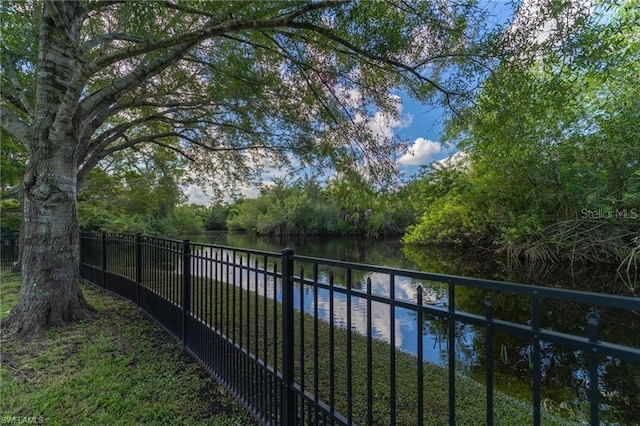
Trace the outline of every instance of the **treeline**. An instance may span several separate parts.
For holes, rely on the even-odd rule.
[[[85,231],[139,233],[167,236],[197,234],[207,230],[233,230],[265,235],[339,235],[354,234],[374,236],[391,235],[402,235],[406,229],[418,216],[414,208],[405,202],[404,190],[389,191],[374,187],[356,174],[332,178],[328,183],[306,178],[280,180],[263,186],[256,198],[241,197],[229,202],[205,206],[189,203],[182,189],[191,182],[186,174],[184,162],[173,153],[161,147],[154,147],[134,155],[120,156],[93,170],[78,195],[78,213],[81,229]],[[14,199],[2,201],[2,232],[17,232],[22,218],[20,202]]]
[[[608,11],[605,19],[598,19],[561,51],[550,51],[543,57],[534,57],[526,68],[521,62],[500,64],[483,84],[475,103],[445,124],[445,141],[459,148],[459,153],[448,161],[425,166],[403,186],[392,190],[374,187],[356,175],[341,175],[322,182],[311,179],[282,180],[263,187],[257,198],[238,198],[234,202],[206,207],[188,204],[181,188],[190,183],[186,162],[173,151],[157,146],[145,147],[127,154],[117,153],[94,169],[77,197],[81,229],[168,235],[194,234],[206,229],[242,230],[258,234],[334,234],[401,235],[407,245],[444,244],[483,250],[511,258],[537,262],[563,261],[619,264],[621,273],[636,281],[640,259],[640,66],[640,0],[629,0]],[[3,185],[17,185],[24,170],[24,152],[10,144],[2,145]],[[15,230],[19,227],[21,209],[17,200],[2,200],[2,232]]]
[[[402,235],[418,216],[414,207],[406,202],[405,190],[391,191],[377,190],[358,177],[345,177],[323,184],[311,179],[280,180],[262,187],[257,198],[240,197],[231,202],[217,203],[207,206],[187,203],[178,174],[171,162],[156,157],[147,161],[144,167],[129,168],[123,167],[107,172],[97,169],[90,175],[89,186],[80,193],[78,206],[81,229],[89,231],[121,232],[171,236],[175,235],[196,234],[209,230],[244,231],[261,235],[346,235],[353,234],[373,236]]]
[[[336,179],[326,185],[320,185],[317,181],[301,179],[288,182],[281,180],[263,188],[257,198],[242,198],[228,205],[214,205],[206,225],[207,229],[218,229],[241,230],[266,235],[300,234],[305,235],[316,234],[329,235],[364,234],[372,236],[389,235],[402,235],[407,227],[415,218],[415,212],[408,206],[400,202],[403,191],[391,193],[378,192],[366,185],[361,179]]]
[[[189,182],[185,171],[186,162],[172,152],[161,147],[153,147],[143,151],[117,155],[107,164],[92,170],[85,187],[81,189],[78,198],[78,212],[81,229],[87,231],[98,231],[136,233],[171,236],[181,234],[195,234],[202,231],[209,213],[207,207],[188,204],[181,187]]]

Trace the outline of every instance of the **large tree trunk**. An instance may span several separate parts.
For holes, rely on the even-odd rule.
[[[91,309],[81,294],[79,272],[79,233],[76,204],[77,198],[77,124],[73,122],[77,98],[69,84],[79,76],[80,65],[74,58],[70,46],[77,45],[78,35],[76,18],[82,11],[77,2],[50,2],[44,4],[40,28],[37,79],[37,107],[36,116],[26,142],[29,153],[29,161],[24,179],[24,222],[21,232],[21,260],[23,283],[19,302],[2,324],[13,327],[24,337],[30,337],[53,325],[57,325],[89,317]]]
[[[48,327],[90,317],[91,309],[81,293],[79,271],[79,233],[76,206],[76,171],[75,162],[58,153],[52,157],[40,157],[31,163],[25,180],[24,219],[21,254],[23,283],[19,302],[2,325],[14,327],[24,337],[36,335]]]

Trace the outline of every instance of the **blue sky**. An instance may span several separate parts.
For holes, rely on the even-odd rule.
[[[423,165],[449,157],[455,152],[455,148],[445,148],[440,143],[442,135],[445,112],[443,108],[421,103],[413,99],[404,93],[398,93],[402,102],[402,106],[400,120],[383,120],[371,124],[383,134],[391,133],[396,137],[408,142],[409,150],[399,160],[399,168],[404,177],[411,176]],[[513,16],[513,10],[505,0],[481,0],[481,4],[487,6],[488,10],[492,11],[495,22],[487,23],[491,25],[497,23],[507,23]],[[201,204],[210,204],[210,199],[202,188],[195,185],[191,185],[184,189],[190,202]],[[265,183],[277,177],[283,177],[286,172],[275,170],[268,171],[262,178]],[[247,187],[241,191],[246,196],[252,197],[258,195],[258,189],[254,187]],[[525,3],[536,0],[524,0]]]
[[[377,123],[377,130],[384,133],[392,132],[394,136],[407,141],[410,149],[399,159],[399,167],[402,174],[406,177],[415,173],[421,165],[444,159],[453,153],[452,148],[445,148],[440,145],[441,135],[443,129],[444,109],[421,103],[412,99],[407,94],[399,93],[402,103],[401,115],[399,120],[382,120],[383,123]],[[189,202],[205,205],[210,204],[211,200],[204,189],[198,185],[192,184],[184,189]],[[287,172],[286,170],[267,170],[263,177],[265,183],[279,177],[283,177]],[[254,197],[258,195],[258,188],[253,186],[247,186],[240,192],[249,197]]]
[[[410,151],[399,160],[401,171],[408,175],[413,174],[421,165],[445,158],[452,154],[452,150],[440,145],[443,127],[444,109],[436,106],[423,104],[405,95],[401,95],[402,101],[402,113],[407,119],[407,125],[403,127],[394,129],[395,136],[408,141],[411,146]]]
[[[405,156],[400,161],[400,168],[403,173],[410,175],[416,172],[420,165],[428,164],[434,161],[438,161],[450,156],[455,152],[455,148],[446,148],[440,145],[445,115],[444,108],[423,104],[412,99],[406,94],[400,93],[403,106],[403,115],[412,118],[405,127],[394,128],[394,134],[410,143],[412,147],[413,156]],[[490,13],[487,17],[486,23],[488,27],[508,25],[514,18],[514,2],[507,0],[480,0],[479,4]],[[535,4],[536,0],[521,0],[525,9],[536,8]]]

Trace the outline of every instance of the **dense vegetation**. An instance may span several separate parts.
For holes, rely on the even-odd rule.
[[[378,193],[372,188],[367,187],[362,180],[344,179],[330,182],[324,187],[313,181],[299,180],[289,184],[281,181],[262,189],[259,197],[255,199],[240,199],[231,205],[226,223],[230,230],[244,230],[261,234],[353,234],[382,235],[401,235],[413,218],[413,213],[399,202],[400,193]]]
[[[78,207],[81,229],[169,235],[190,234],[217,229],[242,230],[260,234],[338,234],[403,235],[405,244],[451,244],[484,249],[506,256],[537,262],[572,261],[618,263],[629,278],[636,274],[640,245],[640,68],[639,1],[630,0],[592,16],[582,32],[557,51],[549,50],[545,56],[502,62],[484,82],[473,106],[460,110],[446,125],[446,141],[460,150],[453,162],[425,165],[399,189],[383,189],[354,172],[339,172],[328,180],[284,179],[262,187],[257,198],[242,197],[205,207],[187,203],[182,190],[193,179],[186,171],[187,161],[175,151],[158,145],[115,154],[92,170],[79,192]],[[2,149],[3,191],[19,182],[24,171],[25,151],[12,140],[4,138]],[[2,201],[2,231],[17,231],[20,221],[20,202],[10,199]]]
[[[300,234],[305,235],[315,234],[336,235],[352,234],[381,235],[402,235],[408,225],[415,221],[416,214],[408,204],[400,202],[404,199],[404,191],[380,192],[356,176],[343,179],[335,179],[325,185],[311,179],[278,180],[270,185],[264,185],[256,198],[239,197],[228,203],[215,203],[208,207],[188,203],[182,187],[189,182],[182,165],[176,156],[160,147],[143,154],[118,158],[110,163],[107,168],[97,168],[92,171],[80,192],[78,206],[81,229],[88,231],[122,232],[161,235],[176,235],[195,234],[208,230],[239,230],[266,235]],[[20,224],[19,202],[7,199],[3,204],[3,232],[17,232]]]
[[[187,205],[181,186],[189,182],[185,169],[185,162],[169,150],[159,147],[155,147],[146,151],[116,155],[113,160],[104,167],[95,168],[89,175],[86,186],[80,190],[78,206],[81,229],[95,231],[122,232],[168,235],[197,233],[202,231],[204,220],[207,214],[203,206]]]
[[[595,16],[593,23],[562,52],[536,59],[525,69],[504,62],[484,84],[476,104],[447,123],[448,142],[456,143],[461,152],[455,167],[426,167],[415,182],[413,194],[423,213],[419,223],[411,227],[405,237],[407,243],[455,243],[482,246],[516,257],[536,261],[555,261],[565,259],[588,262],[608,262],[621,264],[630,277],[635,276],[640,247],[640,67],[639,1],[633,0]]]

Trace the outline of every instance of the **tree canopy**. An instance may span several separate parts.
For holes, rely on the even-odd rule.
[[[274,164],[322,161],[322,167],[360,167],[368,177],[389,177],[402,144],[373,133],[366,120],[377,111],[397,115],[397,99],[392,92],[403,86],[422,101],[436,95],[445,103],[461,102],[470,91],[463,78],[476,62],[488,60],[488,52],[481,49],[489,34],[478,30],[484,13],[471,2],[335,2],[3,2],[2,9],[2,126],[20,143],[28,147],[34,127],[59,126],[63,116],[73,124],[78,178],[81,184],[96,165],[116,152],[136,146],[160,145],[181,155],[212,180],[229,177],[229,183],[254,174],[268,159]],[[57,58],[42,57],[53,45],[54,39],[64,50],[56,52]],[[52,82],[60,87],[46,89]]]
[[[378,113],[398,115],[398,90],[402,88],[419,100],[435,99],[456,109],[465,103],[481,75],[496,58],[496,50],[490,49],[505,26],[472,1],[452,2],[443,0],[418,2],[390,1],[382,2],[322,1],[287,2],[139,1],[37,1],[0,3],[1,43],[1,84],[0,121],[4,146],[17,146],[12,151],[27,158],[21,185],[5,191],[22,194],[25,220],[22,231],[22,265],[24,282],[20,303],[7,320],[26,335],[45,326],[85,317],[89,311],[78,287],[78,240],[77,193],[96,167],[103,170],[120,151],[152,156],[159,147],[189,161],[195,178],[211,180],[228,188],[241,178],[253,177],[262,167],[278,165],[329,167],[340,172],[355,170],[368,181],[393,179],[396,158],[404,144],[375,132],[368,119]]]
[[[423,198],[424,218],[406,235],[407,242],[448,241],[478,244],[534,261],[565,260],[591,262],[608,262],[620,264],[622,273],[631,281],[636,281],[638,255],[640,251],[640,132],[639,122],[640,42],[640,2],[629,0],[612,6],[604,3],[594,9],[580,31],[553,50],[548,50],[525,67],[507,61],[500,64],[483,84],[475,103],[449,122],[447,128],[449,141],[456,144],[465,154],[465,160],[456,168],[430,170],[418,185],[428,197]]]

